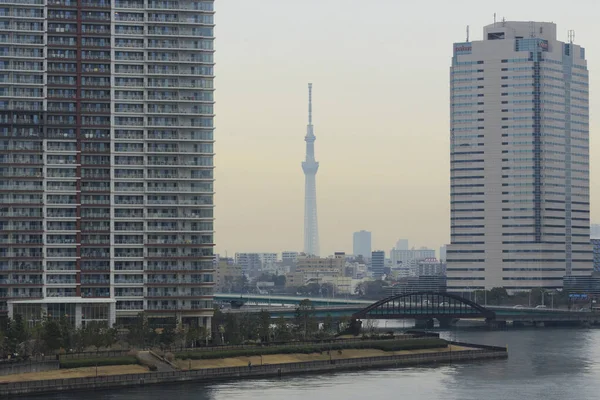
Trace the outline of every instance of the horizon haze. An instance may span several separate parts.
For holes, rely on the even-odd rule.
[[[595,73],[600,53],[593,45],[600,32],[592,11],[578,16],[579,9],[600,10],[600,4],[586,0],[565,3],[508,1],[498,10],[473,0],[450,2],[435,1],[435,13],[431,3],[413,3],[409,14],[401,3],[389,0],[375,0],[367,6],[356,0],[308,0],[300,4],[269,0],[249,3],[241,0],[216,1],[216,199],[216,253],[301,251],[303,246],[304,176],[301,166],[305,150],[307,116],[306,83],[313,82],[313,121],[316,137],[315,154],[320,163],[317,191],[321,255],[341,251],[352,252],[352,233],[363,229],[373,232],[373,249],[390,250],[399,238],[409,238],[411,246],[437,248],[449,242],[449,72],[453,43],[466,39],[466,28],[469,24],[471,40],[481,39],[484,25],[492,23],[495,11],[499,20],[549,21],[557,23],[559,40],[567,40],[567,30],[576,30],[575,42],[586,48],[590,75],[590,105],[591,221],[595,220],[598,198],[595,130],[596,88],[600,78]]]

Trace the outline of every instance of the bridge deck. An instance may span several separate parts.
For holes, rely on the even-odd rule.
[[[487,318],[507,321],[600,321],[600,312],[573,311],[558,309],[519,308],[496,306],[483,306],[476,303],[477,308],[462,307],[460,315],[452,311],[454,305],[430,304],[420,304],[408,303],[402,305],[404,313],[392,312],[382,309],[360,318],[383,319],[413,319],[447,317],[455,316],[470,319]],[[227,311],[235,313],[269,311],[273,317],[282,316],[286,318],[291,318],[295,316],[295,306],[308,297],[298,296],[284,296],[224,294],[216,294],[215,299],[219,301],[241,301],[248,304],[241,309]],[[315,306],[315,313],[317,317],[324,317],[328,315],[335,317],[349,316],[357,314],[365,310],[365,306],[378,304],[368,300],[329,298],[308,298]],[[481,308],[494,314],[481,314]],[[446,296],[446,293],[435,293],[436,296]],[[277,305],[287,305],[292,307],[274,307]],[[249,306],[256,303],[257,307]],[[444,308],[449,308],[446,313]]]

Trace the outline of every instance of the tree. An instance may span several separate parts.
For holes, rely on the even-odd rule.
[[[5,343],[5,351],[10,354],[19,354],[22,356],[27,356],[26,351],[26,343],[31,337],[31,333],[26,326],[22,315],[16,314],[13,319],[7,321],[6,328],[7,337]]]
[[[70,320],[63,315],[58,322],[60,329],[61,336],[62,340],[61,345],[62,348],[67,350],[72,349],[75,345],[75,330]]]
[[[298,307],[296,309],[295,317],[297,329],[301,334],[302,338],[305,340],[316,332],[318,326],[315,315],[315,309],[313,304],[309,299],[305,299],[300,302]]]
[[[175,341],[177,337],[176,328],[176,321],[171,321],[163,328],[159,338],[159,342],[162,348],[170,348]]]
[[[297,289],[297,292],[303,295],[312,296],[316,296],[320,295],[321,286],[317,283],[316,282],[312,282]]]
[[[136,346],[145,347],[149,346],[155,342],[156,336],[156,332],[150,326],[147,316],[143,313],[139,313],[134,323],[129,327],[128,341],[131,345]]]
[[[241,344],[243,340],[240,330],[240,325],[238,320],[235,315],[230,313],[225,315],[224,334],[225,344]]]
[[[257,317],[258,333],[258,337],[260,341],[265,343],[270,341],[271,325],[271,314],[267,311],[263,310],[258,313]]]
[[[12,343],[13,352],[17,352],[16,351],[19,345],[23,343],[29,339],[29,334],[22,315],[16,314],[14,318],[9,324],[9,339]]]
[[[52,319],[47,319],[43,324],[43,330],[42,337],[46,348],[49,352],[53,352],[61,348],[63,342],[63,338],[61,332],[61,328],[59,324],[56,320]]]
[[[355,288],[355,294],[366,297],[373,298],[377,298],[381,297],[386,294],[384,289],[388,286],[388,282],[380,280],[376,280],[372,281],[368,281],[362,282]]]
[[[283,316],[280,316],[275,323],[274,333],[275,341],[280,342],[285,342],[291,340],[292,334],[290,327],[288,323]]]
[[[274,279],[274,283],[276,287],[284,287],[286,284],[286,276],[284,275],[276,275]]]
[[[102,338],[103,346],[108,349],[109,349],[117,342],[117,338],[118,332],[116,328],[112,327],[106,327],[102,329]]]
[[[241,336],[242,343],[250,340],[254,340],[258,339],[258,321],[254,315],[249,313],[237,314],[239,319],[238,323],[239,329]]]
[[[331,314],[327,314],[323,323],[323,332],[328,335],[329,335],[334,332],[334,322],[333,318]]]
[[[501,305],[505,300],[509,298],[509,296],[505,288],[501,287],[497,287],[491,289],[488,294],[488,302],[492,304]]]

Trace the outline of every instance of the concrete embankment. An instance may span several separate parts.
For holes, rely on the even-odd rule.
[[[453,343],[457,345],[470,347],[472,350],[436,352],[333,360],[251,366],[253,367],[236,367],[203,369],[187,371],[159,372],[140,374],[135,374],[65,379],[10,383],[0,384],[0,396],[12,396],[70,391],[84,391],[94,389],[110,389],[123,387],[188,381],[212,383],[216,381],[236,379],[280,377],[305,373],[326,372],[331,372],[354,369],[393,367],[469,361],[487,359],[507,358],[508,354],[506,349],[501,347],[481,346],[463,343]]]

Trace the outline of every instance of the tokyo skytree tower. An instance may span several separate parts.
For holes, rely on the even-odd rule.
[[[306,145],[306,157],[304,162],[302,162],[302,166],[305,176],[305,203],[304,226],[304,252],[308,255],[319,256],[319,242],[316,195],[316,174],[320,164],[315,160],[314,149],[314,143],[316,139],[313,129],[312,120],[312,83],[308,83],[309,95],[307,133],[305,137]]]

